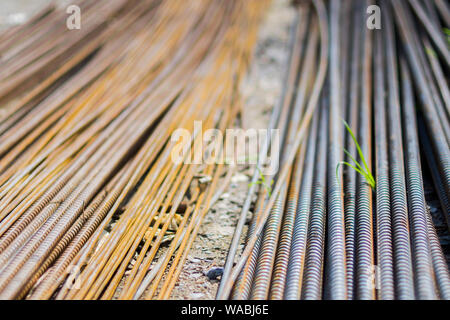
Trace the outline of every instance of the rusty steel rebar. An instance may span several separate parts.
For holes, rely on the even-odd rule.
[[[235,160],[227,157],[235,139],[219,134],[217,144],[204,147],[206,132],[222,132],[240,125],[239,116],[244,104],[239,88],[251,65],[250,60],[258,40],[258,29],[269,7],[269,0],[199,0],[195,1],[127,0],[76,0],[83,12],[83,29],[71,33],[64,24],[65,11],[54,5],[46,6],[26,23],[0,32],[0,299],[170,299],[182,276],[183,268],[211,207],[226,190],[235,172],[242,169]],[[449,48],[441,29],[449,25],[449,5],[443,1],[391,0],[304,0],[290,4],[293,13],[280,92],[267,125],[268,134],[258,141],[257,158],[229,248],[215,299],[336,300],[450,299],[450,271],[434,220],[441,212],[450,231],[450,94],[447,73],[450,63]],[[364,18],[369,5],[380,5],[382,30],[371,29]],[[280,163],[278,171],[266,177],[262,167],[279,144],[281,153],[272,155]],[[248,211],[254,214],[244,235]],[[278,129],[278,142],[272,141],[272,129]],[[262,185],[261,176],[274,184]]]

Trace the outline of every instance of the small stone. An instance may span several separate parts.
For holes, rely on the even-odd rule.
[[[195,274],[191,274],[190,277],[194,279],[199,279],[201,276],[201,274],[197,273],[193,273]]]
[[[195,263],[199,263],[202,261],[199,259],[190,257],[189,260],[190,262]]]
[[[191,293],[191,295],[190,295],[192,299],[199,299],[203,297],[205,295],[202,293]]]
[[[235,175],[231,178],[231,182],[236,183],[242,182],[246,182],[249,181],[248,175],[247,177],[245,174],[239,173]]]
[[[250,224],[251,220],[252,222],[253,216],[253,212],[249,211],[248,212],[248,213],[246,217],[246,222],[244,223],[249,224]]]
[[[217,278],[222,276],[223,272],[223,268],[221,267],[214,267],[207,271],[206,275],[209,279],[210,280],[217,280]]]
[[[205,175],[199,178],[199,182],[200,184],[204,184],[208,183],[212,181],[212,177],[208,175]]]

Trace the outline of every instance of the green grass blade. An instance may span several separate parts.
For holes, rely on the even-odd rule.
[[[343,150],[345,154],[349,156],[350,158],[361,171],[365,171],[364,170],[359,163],[360,162],[357,162],[351,154],[344,148]]]
[[[340,162],[340,164],[346,165],[351,168],[365,177],[366,177],[366,173],[363,171],[362,171],[353,165],[345,161],[341,161],[343,162]]]
[[[375,188],[376,183],[374,178],[370,171],[362,151],[360,146],[352,130],[348,124],[343,118],[342,120],[347,130],[351,136],[353,141],[354,142],[358,152],[359,156],[361,159],[365,168],[365,170],[363,170],[362,166],[354,159],[348,151],[344,149],[344,151],[356,165],[357,167],[358,165],[359,170],[356,170],[358,172],[364,176],[369,184],[372,188]],[[357,168],[352,166],[355,170]]]
[[[363,162],[365,169],[367,172],[371,172],[370,171],[366,162],[360,146],[352,130],[348,124],[345,120],[343,120],[344,124],[345,125],[353,140],[357,149],[358,153],[360,157]]]

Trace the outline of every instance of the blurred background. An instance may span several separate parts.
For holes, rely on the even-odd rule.
[[[8,27],[24,23],[26,21],[35,13],[44,7],[52,2],[52,0],[1,0],[0,3],[0,29],[4,29]],[[59,5],[63,5],[71,2],[67,0],[53,0],[53,2]]]

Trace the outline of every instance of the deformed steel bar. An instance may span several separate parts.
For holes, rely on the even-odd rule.
[[[409,228],[409,223],[406,193],[406,185],[404,173],[403,156],[399,113],[400,103],[398,93],[398,82],[396,65],[394,30],[394,26],[390,11],[386,5],[383,11],[384,15],[385,31],[385,44],[386,64],[388,72],[387,78],[388,100],[387,108],[388,112],[389,158],[390,194],[393,235],[394,261],[397,285],[396,288],[396,297],[399,299],[413,299],[415,295],[413,279],[412,252]]]
[[[329,113],[325,107],[328,102],[326,95],[322,96],[322,108],[319,109],[320,113],[320,118],[317,130],[317,152],[315,156],[314,176],[312,186],[311,199],[311,208],[308,229],[308,239],[305,252],[303,278],[301,293],[302,299],[309,300],[319,300],[323,298],[324,267],[325,253],[326,226],[327,222],[326,218],[327,208],[326,204],[327,200],[326,194],[327,174],[327,144],[329,135],[327,125]]]
[[[380,286],[378,297],[383,300],[393,300],[395,297],[394,272],[393,251],[392,222],[390,200],[389,167],[388,134],[386,108],[386,96],[385,65],[383,49],[383,40],[381,34],[377,33],[375,36],[375,84],[374,95],[375,99],[374,104],[375,142],[375,170],[376,174],[375,207],[376,238],[377,250],[377,264],[380,270],[379,279]]]
[[[327,277],[327,287],[326,296],[330,299],[342,300],[347,298],[347,293],[345,239],[344,207],[342,187],[342,171],[336,172],[336,167],[343,159],[343,139],[344,127],[340,120],[342,113],[342,108],[340,96],[340,33],[339,33],[341,2],[333,0],[330,3],[330,43],[329,58],[330,62],[329,73],[329,91],[330,97],[329,130],[327,166],[328,181],[327,184],[327,203],[328,207],[327,212],[327,232],[333,241],[328,241],[326,245],[326,254],[328,263],[325,265]]]
[[[360,89],[361,83],[360,78],[361,74],[360,72],[362,60],[362,47],[361,42],[362,38],[362,34],[360,26],[364,23],[362,18],[360,2],[354,3],[352,19],[353,20],[351,57],[349,95],[346,110],[346,115],[345,119],[351,128],[358,128],[358,109],[360,98]],[[345,243],[346,247],[347,299],[353,299],[354,293],[354,262],[355,240],[355,218],[356,184],[356,178],[357,172],[344,167],[344,178],[343,182],[344,196]],[[356,154],[356,147],[350,135],[347,131],[345,137],[345,149],[352,155]],[[346,155],[345,160],[350,163],[351,161],[350,157]]]
[[[356,190],[357,194],[356,200],[355,239],[355,244],[357,249],[355,253],[355,265],[356,269],[355,278],[355,299],[370,300],[375,299],[375,287],[372,280],[374,271],[374,254],[373,229],[372,187],[368,183],[363,175],[359,174],[357,178]],[[366,160],[357,157],[362,164],[362,161],[370,173],[372,170],[372,125],[371,121],[372,117],[372,79],[373,31],[365,28],[363,39],[363,60],[361,98],[359,112],[358,131],[358,138],[361,151]],[[369,0],[367,4],[372,3]]]

